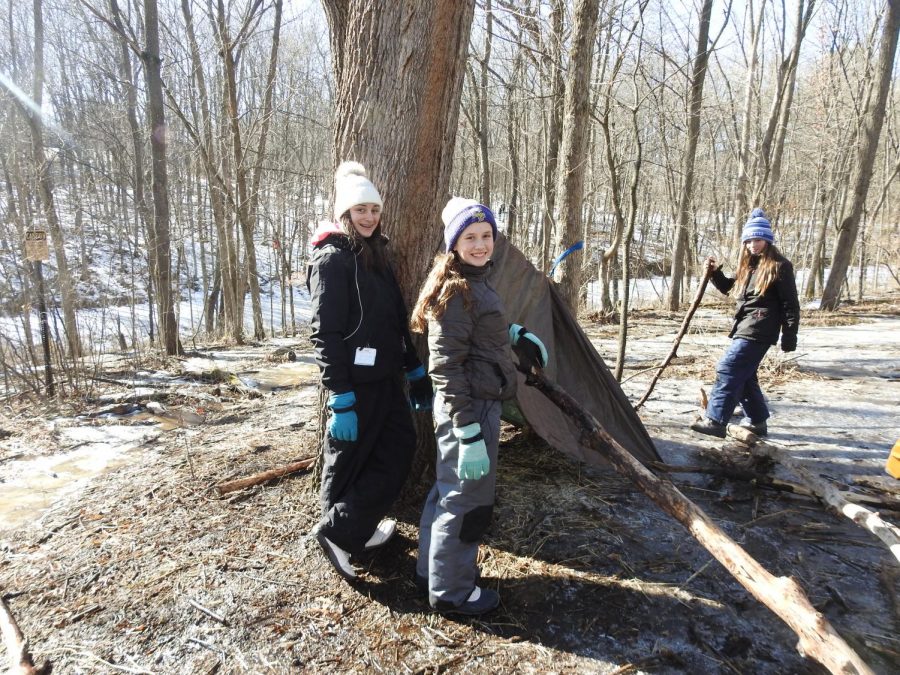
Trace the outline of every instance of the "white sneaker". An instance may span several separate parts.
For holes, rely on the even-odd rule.
[[[396,531],[396,520],[392,519],[383,519],[378,525],[372,535],[364,546],[364,551],[370,551],[380,547],[387,543],[394,535]]]

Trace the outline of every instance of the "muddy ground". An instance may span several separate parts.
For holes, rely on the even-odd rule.
[[[634,487],[608,469],[573,463],[527,432],[506,426],[501,449],[495,518],[481,556],[483,581],[502,595],[501,609],[484,619],[455,619],[433,614],[413,584],[419,496],[397,505],[400,535],[377,554],[359,561],[363,573],[357,585],[346,584],[331,569],[308,532],[318,518],[314,478],[302,473],[220,498],[214,485],[312,455],[317,424],[315,377],[303,339],[224,351],[213,348],[163,369],[122,358],[106,366],[103,382],[87,401],[43,408],[33,401],[10,401],[0,417],[0,546],[0,587],[39,661],[51,660],[59,673],[515,672],[668,673],[821,673],[823,668],[797,654],[793,631],[749,594],[681,527]],[[807,317],[796,358],[769,357],[762,383],[773,405],[772,439],[858,493],[857,477],[866,476],[897,498],[900,488],[882,470],[898,431],[900,316],[896,297],[875,305],[842,308],[840,315]],[[873,535],[829,512],[817,501],[700,473],[677,473],[672,481],[773,574],[795,577],[817,609],[879,674],[900,671],[899,563]],[[702,309],[678,357],[641,413],[666,463],[714,467],[721,452],[740,454],[733,444],[696,436],[685,428],[698,410],[699,389],[709,387],[728,323],[726,306]],[[641,312],[634,318],[624,389],[636,401],[650,380],[645,368],[664,356],[682,318],[661,312]],[[100,472],[85,469],[62,489],[69,468],[52,465],[52,457],[99,447],[125,449]],[[586,320],[586,329],[605,358],[614,353],[615,327]],[[297,349],[297,363],[266,362],[279,346]],[[110,433],[136,427],[126,446]],[[900,524],[900,511],[882,510],[883,517]],[[25,503],[28,492],[43,495],[43,501]],[[112,408],[130,398],[138,405]]]

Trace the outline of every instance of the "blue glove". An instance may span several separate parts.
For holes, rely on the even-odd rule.
[[[350,391],[342,394],[332,394],[328,401],[328,406],[333,412],[328,424],[328,431],[335,440],[348,441],[356,441],[358,437],[358,419],[354,408],[356,401],[354,392]]]
[[[490,467],[490,462],[479,423],[475,422],[460,428],[453,427],[453,433],[459,441],[458,474],[459,478],[477,480],[488,474]]]
[[[432,411],[433,388],[431,379],[426,373],[424,366],[420,365],[414,370],[407,372],[406,376],[409,383],[409,392],[410,406],[417,412]]]
[[[540,339],[524,327],[518,324],[511,324],[509,328],[510,343],[519,360],[520,364],[529,372],[534,367],[545,368],[548,362],[548,354],[546,348]]]

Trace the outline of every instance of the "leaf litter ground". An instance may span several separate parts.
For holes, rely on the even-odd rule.
[[[49,474],[43,488],[53,504],[26,522],[0,528],[0,584],[38,660],[50,658],[60,673],[368,672],[819,673],[822,669],[795,652],[796,637],[775,615],[751,597],[685,530],[630,484],[609,469],[572,463],[526,431],[504,427],[495,515],[480,561],[484,583],[500,591],[502,606],[484,619],[455,619],[433,614],[413,583],[419,494],[396,506],[400,534],[382,550],[360,561],[361,581],[352,586],[337,578],[309,534],[319,515],[314,477],[304,473],[220,498],[212,486],[315,454],[317,397],[307,355],[300,353],[300,370],[264,363],[265,356],[285,351],[268,344],[186,361],[181,371],[154,379],[166,410],[148,410],[134,390],[111,387],[103,401],[136,399],[146,416],[85,415],[105,408],[99,399],[70,414],[13,405],[0,420],[0,487],[13,484],[28,463],[70,447],[66,427],[135,425],[146,433],[115,465],[57,496]],[[813,603],[878,673],[896,672],[900,661],[897,561],[875,537],[808,499],[702,474],[672,474],[673,482],[773,574],[795,576]],[[867,476],[882,496],[899,492],[882,470],[897,427],[898,313],[896,303],[856,308],[857,323],[848,324],[846,311],[823,330],[853,330],[882,320],[871,336],[894,335],[877,349],[895,376],[866,375],[866,331],[858,332],[858,368],[835,380],[836,363],[819,354],[834,336],[813,339],[820,327],[801,332],[801,347],[827,364],[770,357],[761,379],[773,405],[773,441],[790,447],[847,486],[853,476]],[[716,455],[737,450],[686,431],[722,346],[727,314],[705,307],[641,415],[668,464],[713,466]],[[643,312],[633,319],[627,368],[625,390],[636,401],[653,375],[645,369],[665,355],[681,319],[661,312]],[[586,327],[603,355],[614,354],[614,327],[591,324]],[[271,369],[303,374],[282,388]],[[831,401],[853,401],[853,410],[837,412]],[[882,509],[882,515],[896,524],[900,512]]]

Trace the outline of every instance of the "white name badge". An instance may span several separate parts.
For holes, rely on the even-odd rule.
[[[376,357],[376,349],[372,348],[357,348],[356,350],[354,364],[361,366],[374,366]]]

